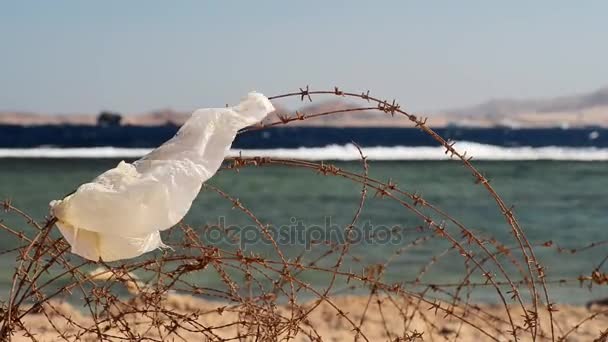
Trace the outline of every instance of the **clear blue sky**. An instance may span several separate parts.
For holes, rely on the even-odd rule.
[[[590,91],[608,84],[608,1],[341,1],[139,1],[0,1],[0,109],[45,112],[95,112],[105,109],[127,112],[140,112],[161,108],[184,110],[205,106],[219,106],[237,101],[247,91],[255,89],[269,95],[296,89],[307,84],[315,88],[341,87],[358,91],[369,88],[373,93],[397,99],[409,110],[432,110],[477,103],[492,98],[513,97],[518,98],[555,96]]]

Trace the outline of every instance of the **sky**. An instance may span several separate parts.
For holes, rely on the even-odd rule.
[[[497,98],[538,98],[588,92],[608,84],[608,34],[608,1],[312,1],[75,1],[18,1],[0,0],[0,111],[11,110],[51,113],[95,113],[101,110],[136,113],[159,109],[189,110],[235,103],[250,90],[257,90],[269,96],[295,90],[308,84],[314,89],[340,88],[359,92],[367,89],[382,98],[396,98],[403,107],[412,111],[427,111],[459,107]]]

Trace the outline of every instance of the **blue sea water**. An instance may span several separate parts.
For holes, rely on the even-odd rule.
[[[514,210],[529,240],[538,246],[534,250],[546,269],[550,293],[556,302],[580,303],[608,296],[607,287],[581,288],[576,278],[590,273],[608,254],[608,245],[602,245],[573,254],[558,251],[556,246],[572,249],[608,239],[608,162],[600,162],[519,160],[515,161],[480,161],[476,164],[507,203],[515,206]],[[280,248],[290,259],[301,255],[304,261],[312,261],[327,251],[328,247],[319,241],[331,239],[339,244],[340,234],[352,219],[360,199],[361,185],[340,177],[320,174],[314,171],[283,166],[244,168],[238,172],[223,169],[209,183],[237,198],[261,220],[288,234],[282,236]],[[444,240],[434,236],[415,246],[402,249],[411,242],[434,234],[421,228],[425,223],[398,203],[370,192],[357,226],[360,232],[375,232],[374,237],[360,240],[353,245],[342,267],[345,271],[362,272],[366,266],[390,261],[384,276],[385,283],[400,283],[406,286],[418,276],[425,283],[446,284],[462,282],[465,270],[464,259]],[[493,200],[481,186],[475,184],[470,172],[454,161],[371,161],[369,175],[383,181],[390,180],[404,190],[420,194],[427,200],[459,220],[483,238],[494,238],[508,246],[516,246],[511,231]],[[119,160],[111,158],[0,158],[0,198],[11,200],[12,204],[41,221],[48,212],[48,201],[60,198],[105,170],[115,166]],[[256,226],[248,216],[233,208],[233,204],[210,190],[203,190],[184,221],[209,242],[229,251],[240,247],[272,259],[277,257],[271,246],[263,241]],[[0,294],[8,290],[15,265],[15,254],[0,255]],[[305,272],[300,277],[317,288],[322,288],[328,283],[328,274],[321,272]],[[205,270],[190,280],[210,287],[223,285],[212,271]],[[0,216],[3,224],[18,230],[28,231],[27,224],[13,215],[3,212]],[[480,301],[495,302],[497,297],[493,290],[481,286],[473,291],[473,298]],[[231,227],[241,239],[231,243],[219,232],[209,228],[218,225]],[[16,246],[16,240],[5,232],[0,232],[0,252]],[[361,172],[361,164],[356,161],[334,162],[337,167]],[[499,257],[515,280],[522,278],[505,257]],[[331,267],[336,261],[334,254],[318,261],[320,267]],[[339,279],[334,291],[350,291],[345,279]],[[448,222],[445,227],[460,239],[458,229]],[[482,273],[475,272],[472,281],[483,282]],[[172,238],[169,231],[163,234],[169,245]],[[551,239],[552,247],[539,246]],[[420,276],[419,272],[428,266],[429,270]]]

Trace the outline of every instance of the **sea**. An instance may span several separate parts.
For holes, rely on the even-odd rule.
[[[590,287],[577,281],[580,276],[588,276],[600,265],[605,273],[608,266],[601,263],[608,255],[608,148],[591,146],[579,147],[558,146],[518,147],[495,146],[476,142],[458,142],[456,147],[469,152],[475,165],[488,179],[506,203],[513,206],[513,210],[544,268],[550,296],[557,303],[583,304],[589,301],[608,297],[607,285]],[[332,245],[342,243],[344,228],[351,223],[360,202],[362,186],[345,178],[308,169],[279,165],[220,170],[208,183],[237,199],[263,222],[269,224],[280,239],[280,247],[287,257],[310,262],[325,254]],[[386,284],[399,284],[415,292],[422,288],[413,281],[447,287],[463,282],[467,266],[459,252],[425,228],[424,222],[398,203],[370,191],[355,226],[359,238],[354,240],[341,270],[362,274],[369,265],[382,264],[387,266],[382,279]],[[400,189],[417,194],[464,224],[484,239],[496,239],[509,248],[517,246],[511,231],[490,195],[458,161],[450,160],[440,148],[429,146],[374,146],[361,149],[369,160],[369,177],[396,184]],[[150,150],[145,148],[91,147],[83,148],[36,147],[0,149],[0,198],[10,200],[12,204],[42,221],[48,213],[48,202],[64,196],[122,160],[132,161]],[[229,250],[241,249],[272,259],[278,258],[273,248],[263,236],[252,219],[210,188],[204,188],[183,221],[201,235],[208,244]],[[231,155],[295,158],[329,163],[339,168],[364,173],[357,148],[350,144],[316,147],[232,150]],[[8,292],[15,267],[15,253],[5,252],[17,246],[18,242],[6,233],[0,233],[0,298]],[[474,272],[471,281],[480,284],[471,289],[473,299],[482,302],[497,302],[496,292],[485,285],[482,272]],[[223,286],[220,277],[210,268],[192,276],[189,280],[210,288]],[[328,284],[329,274],[325,272],[305,271],[299,277],[316,288],[321,289]],[[0,223],[31,234],[27,223],[10,213],[1,212]],[[331,293],[364,293],[370,289],[357,288],[346,279],[338,279]],[[515,281],[523,278],[504,256],[499,258]],[[318,260],[317,266],[330,268],[337,262],[334,254]],[[458,240],[462,239],[456,227],[446,221],[446,226]],[[162,233],[169,246],[174,237],[170,230]],[[227,238],[226,227],[230,228],[232,238]],[[144,257],[156,257],[160,251]],[[519,259],[520,255],[515,249],[513,255]]]

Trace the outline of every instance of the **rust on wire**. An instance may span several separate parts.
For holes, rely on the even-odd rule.
[[[329,176],[357,185],[361,192],[353,200],[353,214],[341,228],[346,238],[342,241],[332,241],[321,237],[310,242],[312,251],[294,253],[273,235],[274,222],[267,222],[244,201],[211,184],[205,184],[204,189],[246,217],[271,249],[262,253],[233,244],[214,245],[204,239],[212,233],[225,234],[230,241],[236,241],[235,230],[221,223],[194,227],[182,223],[164,233],[173,249],[118,263],[90,262],[70,255],[68,243],[53,233],[55,218],[40,222],[13,205],[10,198],[1,202],[0,230],[17,241],[15,248],[0,253],[15,258],[16,264],[8,295],[0,310],[2,340],[146,340],[154,341],[177,340],[244,341],[267,340],[331,340],[327,333],[358,341],[389,340],[393,341],[458,340],[469,330],[485,340],[565,340],[588,326],[592,320],[604,317],[607,311],[593,312],[573,326],[567,325],[548,293],[547,284],[578,284],[592,286],[608,286],[605,264],[608,256],[576,278],[556,279],[537,259],[535,251],[541,247],[567,259],[582,251],[606,247],[608,241],[595,241],[575,247],[563,247],[549,241],[530,242],[515,215],[514,207],[506,204],[490,184],[489,179],[471,163],[472,157],[458,150],[454,141],[447,141],[427,126],[427,119],[407,112],[395,101],[381,100],[368,92],[347,92],[338,87],[327,90],[312,90],[307,86],[296,91],[271,97],[275,101],[291,96],[312,102],[312,96],[339,96],[361,101],[363,106],[316,113],[276,114],[278,120],[247,129],[261,129],[341,113],[373,111],[393,116],[401,115],[443,147],[446,153],[470,171],[476,183],[481,184],[504,218],[511,235],[503,239],[488,237],[469,227],[417,192],[407,191],[390,179],[383,181],[370,176],[370,163],[363,148],[355,144],[360,156],[362,171],[355,171],[329,163],[278,158],[237,156],[226,160],[222,172],[234,171],[233,177],[243,177],[242,168],[269,167],[306,170],[321,177]],[[409,238],[378,260],[368,261],[353,248],[355,228],[363,217],[369,201],[381,201],[373,205],[386,205],[409,213],[416,223],[392,227],[390,231]],[[441,251],[429,257],[419,270],[403,275],[397,282],[385,280],[394,264],[408,264],[407,251],[431,245],[441,245]],[[460,260],[465,271],[460,280],[442,283],[425,280],[429,273],[441,272],[440,265],[445,258]],[[498,306],[484,306],[472,302],[474,290],[492,288]],[[320,288],[308,282],[313,271],[328,280]],[[210,276],[217,282],[203,286],[195,280]],[[81,298],[82,312],[67,300]],[[32,325],[32,317],[39,321],[40,329]],[[286,181],[297,176],[287,171]],[[607,332],[594,332],[600,340]],[[560,321],[559,337],[554,327]],[[449,320],[454,326],[443,325]],[[376,199],[367,196],[374,192]]]

